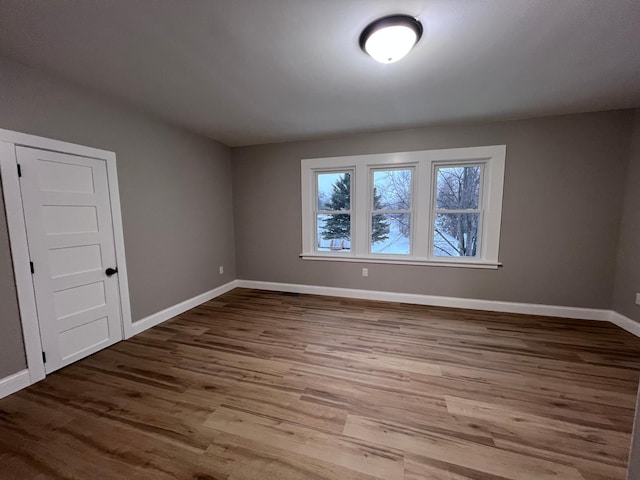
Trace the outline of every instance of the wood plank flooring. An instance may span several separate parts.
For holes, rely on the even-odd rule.
[[[501,314],[237,289],[165,323],[50,375],[46,380],[0,401],[0,479],[271,480],[419,480],[605,480],[625,478],[640,360],[640,340],[608,323]]]

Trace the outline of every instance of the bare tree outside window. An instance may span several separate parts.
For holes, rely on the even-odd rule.
[[[373,177],[374,203],[373,207],[372,222],[374,226],[381,221],[385,222],[388,226],[388,236],[376,240],[372,237],[371,253],[396,254],[403,254],[407,255],[411,253],[410,237],[411,226],[412,178],[413,171],[410,167],[402,169],[374,170]]]
[[[474,257],[478,255],[478,247],[480,212],[480,191],[482,171],[482,167],[478,165],[471,166],[438,167],[436,182],[436,207],[434,213],[434,249],[433,254],[437,256],[449,256]]]

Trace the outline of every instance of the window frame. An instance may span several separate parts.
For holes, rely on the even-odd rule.
[[[485,201],[484,194],[486,190],[485,181],[485,177],[486,163],[474,161],[457,163],[451,162],[434,162],[432,165],[433,170],[432,177],[431,206],[430,215],[429,238],[429,256],[435,259],[444,258],[444,259],[456,261],[461,258],[466,259],[477,259],[482,258],[485,239],[483,238],[484,210]],[[471,214],[476,213],[479,215],[478,236],[479,249],[477,255],[473,257],[440,256],[435,254],[435,219],[438,214],[459,214]],[[442,168],[471,167],[479,166],[481,170],[481,180],[480,184],[477,209],[438,209],[437,204],[437,194],[438,170]]]
[[[315,251],[318,253],[326,253],[332,255],[353,255],[354,251],[353,246],[353,238],[354,234],[353,221],[353,201],[354,187],[353,183],[355,170],[351,168],[339,168],[330,170],[320,169],[314,170],[314,215],[313,220],[315,236]],[[349,251],[320,252],[318,249],[317,235],[318,227],[318,215],[340,215],[342,214],[350,216],[350,247]],[[319,196],[318,183],[318,176],[322,174],[345,174],[350,173],[350,201],[349,210],[320,210],[318,203]]]
[[[301,159],[302,223],[302,248],[301,259],[339,261],[480,268],[497,268],[502,264],[498,261],[506,149],[505,145],[389,153],[323,158]],[[434,256],[433,251],[433,225],[435,206],[436,166],[482,165],[482,174],[480,191],[479,254],[475,257],[456,257]],[[371,253],[371,227],[373,211],[373,172],[377,170],[412,168],[411,225],[410,254]],[[347,171],[351,172],[351,237],[350,252],[323,252],[317,250],[317,173],[343,173]]]

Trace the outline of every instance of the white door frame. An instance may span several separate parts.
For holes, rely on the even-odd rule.
[[[117,278],[118,282],[123,334],[125,339],[133,335],[122,223],[116,164],[116,154],[112,152],[12,131],[0,128],[0,170],[15,279],[30,383],[32,384],[45,378],[45,373],[33,282],[31,276],[29,251],[18,172],[18,164],[15,150],[15,146],[22,146],[105,160],[106,161],[118,273]]]

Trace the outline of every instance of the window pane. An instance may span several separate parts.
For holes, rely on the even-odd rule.
[[[327,210],[331,211],[350,210],[350,201],[351,175],[347,172],[342,173],[317,173],[318,210]]]
[[[375,170],[373,174],[374,191],[373,210],[410,210],[411,195],[412,169],[404,169],[402,170]]]
[[[394,254],[410,254],[410,214],[373,214],[372,217],[371,253]]]
[[[478,213],[463,214],[437,214],[434,223],[434,249],[433,254],[436,256],[473,257],[477,256],[479,215]]]
[[[478,209],[480,188],[481,166],[469,166],[467,167],[441,167],[437,169],[437,209],[455,210]]]
[[[335,214],[333,215],[317,215],[317,245],[318,251],[350,252],[351,215],[347,214]]]

